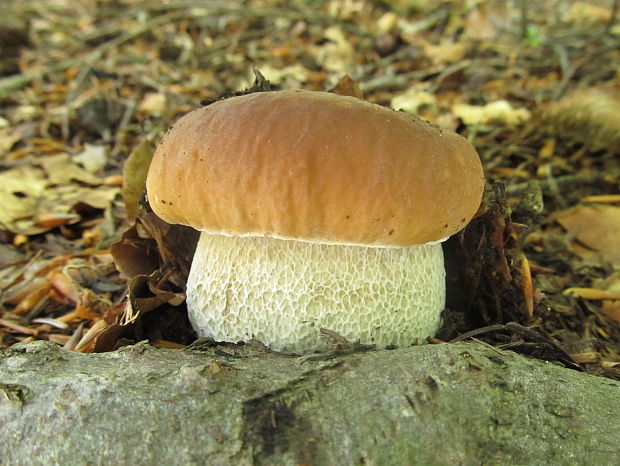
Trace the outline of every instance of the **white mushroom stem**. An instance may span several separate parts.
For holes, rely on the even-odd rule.
[[[187,303],[191,324],[200,337],[210,337],[218,341],[241,341],[258,340],[275,350],[302,354],[327,348],[327,343],[320,335],[321,327],[333,331],[349,340],[380,347],[409,345],[423,342],[426,337],[434,335],[440,325],[440,315],[445,303],[445,275],[441,244],[437,243],[402,248],[347,246],[260,237],[231,237],[203,232],[198,243],[187,285]]]

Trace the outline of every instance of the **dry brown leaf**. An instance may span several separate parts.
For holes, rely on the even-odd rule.
[[[620,324],[620,271],[616,271],[596,285],[611,295],[616,297],[616,299],[602,301],[601,306],[602,312],[610,318]]]
[[[603,301],[601,311],[610,318],[614,320],[620,325],[620,300],[612,300],[610,301]]]
[[[605,205],[580,205],[574,208],[559,213],[556,219],[575,239],[590,249],[599,253],[603,260],[616,264],[620,264],[620,207]],[[583,254],[580,250],[576,249],[577,254]]]
[[[477,40],[487,40],[492,39],[498,35],[498,28],[506,28],[508,21],[506,7],[503,2],[492,4],[488,1],[481,1],[470,12],[465,19],[464,24],[464,37],[471,38]]]
[[[133,312],[139,315],[150,312],[166,303],[176,307],[184,302],[185,298],[184,294],[161,288],[168,284],[161,272],[157,271],[148,276],[144,275],[137,276],[133,279],[129,287],[129,298]]]
[[[157,247],[164,269],[174,271],[170,276],[169,280],[184,289],[186,280],[190,269],[191,263],[200,232],[190,227],[182,225],[171,225],[165,222],[158,217],[151,211],[143,211],[140,217],[140,226],[147,232],[149,237],[153,238],[157,242]]]
[[[358,83],[354,80],[346,73],[338,82],[334,87],[329,90],[329,92],[341,95],[355,97],[359,99],[363,99],[363,93]]]
[[[154,239],[141,237],[135,225],[123,233],[122,238],[111,246],[111,252],[117,269],[126,276],[130,278],[140,275],[148,275],[154,271],[159,265],[159,256]]]

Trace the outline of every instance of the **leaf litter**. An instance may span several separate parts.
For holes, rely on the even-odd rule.
[[[129,0],[76,8],[79,2],[43,0],[36,9],[20,1],[0,4],[0,36],[10,38],[11,48],[0,50],[0,346],[44,338],[80,352],[106,351],[144,339],[161,346],[180,347],[194,341],[184,308],[185,283],[197,234],[184,227],[167,225],[152,214],[144,197],[144,179],[154,145],[175,119],[199,105],[249,88],[253,80],[252,65],[261,70],[275,89],[329,90],[416,113],[440,126],[457,131],[473,143],[482,157],[489,184],[481,209],[469,227],[446,243],[449,297],[443,328],[433,343],[466,337],[610,377],[620,378],[620,310],[617,242],[620,177],[617,107],[620,26],[610,2],[540,2],[528,10],[508,2],[380,3],[364,0],[318,4],[305,0],[159,4]]]

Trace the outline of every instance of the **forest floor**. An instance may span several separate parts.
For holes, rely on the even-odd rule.
[[[205,103],[252,86],[255,68],[277,89],[331,90],[357,94],[372,102],[415,114],[470,140],[482,158],[489,186],[482,207],[469,228],[446,243],[449,298],[444,327],[432,343],[468,338],[609,377],[620,378],[620,26],[616,1],[458,2],[348,0],[337,2],[302,0],[227,1],[49,0],[31,2],[4,0],[0,10],[0,348],[43,338],[80,352],[106,351],[147,338],[154,346],[183,347],[194,340],[184,307],[184,286],[195,233],[165,225],[154,217],[143,200],[144,175],[155,145],[176,118]]]

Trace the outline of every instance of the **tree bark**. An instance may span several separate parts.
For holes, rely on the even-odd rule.
[[[38,342],[0,351],[0,464],[137,464],[204,464],[215,465],[248,464],[376,465],[493,464],[616,464],[620,455],[620,383],[471,342],[298,358],[269,352],[250,346],[221,346],[179,350],[155,349],[144,342],[109,353],[88,355],[65,351],[52,343]]]

